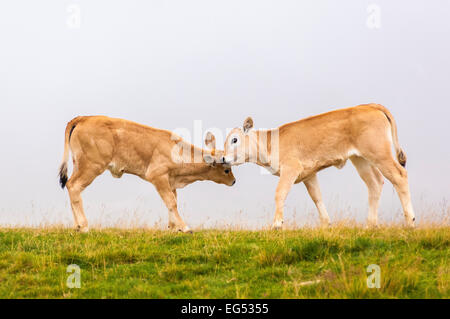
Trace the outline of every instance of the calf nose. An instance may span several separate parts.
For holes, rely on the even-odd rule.
[[[236,182],[236,180],[234,180],[231,185],[232,187]]]

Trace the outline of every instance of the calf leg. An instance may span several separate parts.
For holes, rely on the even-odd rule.
[[[327,212],[326,208],[322,200],[322,197],[317,178],[317,176],[315,175],[304,181],[304,183],[310,196],[312,199],[318,211],[321,225],[321,227],[328,227],[330,224],[330,219]]]
[[[177,221],[175,216],[169,211],[169,229],[176,229]],[[176,189],[172,189],[172,192],[175,199],[175,203],[177,204],[177,193]],[[180,218],[181,220],[181,215]]]
[[[365,158],[355,156],[350,158],[350,159],[357,170],[359,175],[365,183],[368,190],[368,194],[369,210],[367,224],[368,227],[373,227],[377,225],[377,219],[379,199],[380,199],[382,188],[384,183],[382,175],[378,169],[370,164]]]
[[[81,232],[88,232],[88,223],[85,214],[84,215],[83,202],[81,196],[81,192],[88,186],[90,185],[95,178],[103,172],[103,170],[99,168],[94,167],[90,167],[86,165],[79,165],[74,168],[74,172],[67,183],[67,187],[69,194],[76,229]]]
[[[284,203],[287,196],[292,186],[297,179],[301,173],[302,169],[300,164],[297,159],[286,165],[283,165],[280,170],[280,179],[276,189],[275,199],[276,209],[274,220],[272,227],[274,229],[280,229],[284,223],[283,219]]]
[[[176,189],[172,189],[173,195],[174,193],[175,200],[177,203],[177,193]]]
[[[178,212],[177,205],[176,193],[171,187],[167,177],[161,177],[153,182],[160,196],[168,209],[169,213],[169,228],[173,229],[177,231],[187,232],[191,232],[190,228],[187,226],[181,217]]]
[[[404,213],[405,219],[408,226],[414,227],[415,221],[415,217],[411,200],[409,187],[406,169],[403,167],[390,156],[385,159],[374,162],[384,176],[393,184],[397,192],[401,202]]]

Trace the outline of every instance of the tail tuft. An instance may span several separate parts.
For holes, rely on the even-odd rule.
[[[67,170],[67,163],[65,162],[60,166],[59,175],[59,182],[62,188],[64,189],[66,185],[68,179]]]
[[[404,167],[406,166],[407,157],[406,156],[405,152],[401,149],[400,149],[397,154],[397,158],[400,164]]]

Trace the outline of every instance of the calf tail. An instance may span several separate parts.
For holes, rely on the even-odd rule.
[[[406,166],[406,162],[407,158],[405,153],[401,148],[397,153],[397,158],[400,164],[404,167]]]
[[[79,121],[79,118],[75,118],[67,124],[65,132],[64,150],[63,159],[59,169],[59,180],[60,186],[64,189],[68,180],[68,167],[67,163],[69,158],[70,144],[69,146],[70,138],[75,127]]]
[[[371,106],[379,110],[384,113],[391,125],[391,131],[394,148],[395,149],[398,162],[405,168],[406,164],[407,159],[406,154],[403,149],[399,146],[396,123],[392,115],[388,109],[381,105],[377,104],[372,104]]]

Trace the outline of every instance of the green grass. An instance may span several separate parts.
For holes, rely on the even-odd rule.
[[[358,228],[336,227],[328,230],[310,229],[279,231],[226,231],[220,230],[200,231],[191,235],[152,230],[123,230],[117,229],[93,230],[87,234],[80,234],[68,229],[0,229],[0,298],[449,298],[449,248],[450,227],[432,227],[413,230],[391,227],[369,230]],[[78,264],[81,268],[81,289],[69,289],[66,284],[68,275],[66,271],[69,264]],[[368,289],[366,268],[372,263],[381,266],[381,288]]]

